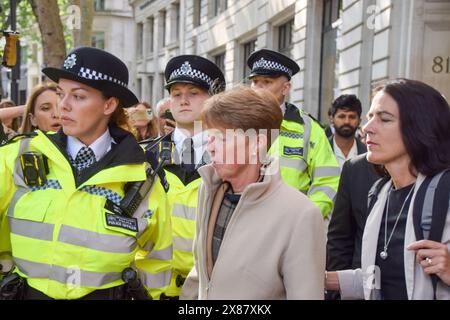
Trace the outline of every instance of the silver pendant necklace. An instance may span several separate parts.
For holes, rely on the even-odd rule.
[[[387,238],[387,224],[389,208],[389,201],[392,189],[392,184],[391,186],[388,193],[387,203],[386,207],[385,222],[384,243],[384,247],[380,254],[379,254],[381,259],[386,260],[388,257],[388,246],[390,242],[396,227],[402,212],[403,212],[404,207],[412,193],[415,187],[415,182],[413,186],[411,189],[405,199],[397,216],[392,230],[389,236],[389,238]]]

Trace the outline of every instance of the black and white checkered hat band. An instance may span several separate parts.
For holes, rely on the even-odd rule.
[[[169,82],[179,77],[187,77],[195,79],[198,79],[208,84],[209,87],[211,87],[213,83],[213,81],[209,76],[202,72],[196,69],[193,69],[190,65],[186,60],[180,68],[174,70],[171,74],[168,80],[168,82]]]
[[[284,72],[288,74],[291,78],[292,76],[292,70],[284,66],[279,63],[261,58],[253,64],[252,70],[261,69],[271,70]]]
[[[126,88],[127,88],[127,84],[106,74],[87,68],[83,67],[81,67],[78,73],[78,76],[86,79],[95,80],[106,80],[111,82],[116,83]]]

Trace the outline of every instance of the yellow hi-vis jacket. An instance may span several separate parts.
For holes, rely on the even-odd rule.
[[[337,161],[324,132],[321,126],[307,114],[292,104],[286,103],[286,108],[280,131],[279,136],[270,149],[269,153],[280,158],[281,175],[285,182],[307,195],[310,200],[318,206],[324,217],[328,216],[332,210],[339,182],[340,170]]]
[[[201,179],[196,171],[195,173],[199,176],[185,185],[177,175],[166,169],[166,176],[170,186],[168,194],[169,201],[172,209],[173,251],[173,263],[172,278],[168,289],[165,294],[168,296],[179,296],[183,282],[194,265],[193,254],[193,241],[195,234],[196,227],[195,227],[198,193],[199,187],[201,183]]]
[[[98,163],[79,174],[75,174],[64,148],[66,138],[62,132],[46,135],[39,131],[35,137],[23,139],[0,148],[0,259],[12,259],[15,272],[27,279],[28,285],[54,299],[78,299],[96,290],[122,285],[121,273],[127,266],[136,268],[144,285],[155,299],[162,293],[170,283],[172,250],[171,223],[166,195],[158,179],[132,218],[116,214],[111,205],[119,204],[124,195],[124,186],[126,182],[146,180],[144,153],[131,135],[116,127],[110,129],[111,135],[117,143]],[[49,171],[46,183],[38,187],[31,187],[25,184],[20,162],[20,155],[29,151],[41,153],[47,158]]]
[[[167,193],[171,211],[173,242],[173,259],[172,263],[173,267],[170,284],[168,288],[165,292],[165,296],[174,297],[179,296],[184,280],[192,268],[194,263],[193,258],[193,240],[195,235],[196,225],[196,216],[198,192],[201,181],[200,176],[196,170],[192,171],[186,170],[180,163],[180,155],[178,154],[173,141],[173,135],[167,135],[151,149],[159,158],[163,143],[169,143],[171,147],[171,154],[172,162],[164,166],[165,175],[170,188]],[[205,164],[205,158],[202,158],[202,164]]]

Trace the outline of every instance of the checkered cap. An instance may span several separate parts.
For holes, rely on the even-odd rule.
[[[188,83],[196,85],[208,91],[215,85],[222,85],[224,89],[225,80],[222,72],[219,67],[209,60],[199,56],[193,55],[181,55],[173,58],[167,63],[165,71],[166,89],[170,90],[171,85],[178,83]]]
[[[250,78],[257,76],[263,76],[274,77],[284,75],[289,79],[299,71],[300,69],[297,63],[288,57],[278,52],[266,49],[262,49],[252,53],[249,57],[247,61],[247,65],[251,70]]]
[[[129,74],[127,66],[117,57],[108,52],[97,48],[87,47],[80,47],[73,50],[67,55],[61,68],[48,67],[41,71],[52,80],[58,83],[60,79],[66,79],[85,84],[102,92],[105,96],[118,98],[122,107],[128,107],[138,103],[138,100],[134,93],[127,88],[129,79]]]
[[[87,68],[81,67],[79,72],[78,73],[79,76],[86,79],[95,80],[107,80],[118,84],[124,87],[127,87],[126,83],[123,82],[106,74]]]
[[[199,70],[193,69],[188,61],[185,61],[180,67],[180,68],[174,70],[171,74],[168,81],[172,81],[177,78],[182,77],[186,77],[194,79],[197,79],[204,82],[209,86],[211,86],[213,81],[209,76]]]
[[[291,78],[292,76],[292,70],[274,61],[267,60],[262,57],[252,65],[252,70],[264,69],[276,71],[281,71],[279,72],[287,73]]]

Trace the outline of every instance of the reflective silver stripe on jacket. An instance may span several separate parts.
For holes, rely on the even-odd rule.
[[[140,269],[139,270],[139,276],[145,287],[150,288],[159,288],[167,286],[170,284],[171,276],[171,270],[168,270],[164,271],[154,274],[146,272]]]
[[[333,176],[340,176],[340,171],[339,167],[335,167],[329,166],[331,167],[316,167],[313,172],[312,176],[312,180],[314,180],[316,178],[326,177]]]
[[[172,245],[170,245],[170,246],[164,249],[158,250],[154,250],[150,252],[147,256],[147,258],[151,259],[166,260],[170,260],[172,259],[173,251]]]
[[[16,219],[9,216],[10,231],[14,234],[23,236],[35,239],[47,241],[51,241],[53,237],[54,224],[50,224],[46,223],[33,221],[29,220]]]
[[[31,190],[26,184],[24,180],[23,172],[21,167],[20,156],[24,153],[30,151],[30,144],[31,138],[25,138],[20,140],[18,154],[15,163],[13,175],[13,179],[17,189],[13,196],[8,208],[7,215],[10,217],[14,217],[14,213],[15,207],[19,199],[25,194]]]
[[[183,218],[189,220],[195,221],[196,217],[196,208],[194,207],[190,207],[177,203],[176,202],[173,206],[172,215],[175,217]]]
[[[82,270],[74,266],[71,268],[67,268],[59,266],[42,263],[32,262],[14,257],[14,262],[21,272],[31,278],[49,279],[64,284],[85,286],[86,287],[99,287],[120,279],[121,279],[122,272],[109,272],[105,273]]]
[[[309,146],[312,128],[312,119],[307,115],[303,115],[300,113],[304,122],[304,138],[303,143],[304,141],[303,152],[303,156],[306,162],[307,160],[308,162],[308,155],[310,144]]]
[[[175,250],[186,251],[191,252],[193,248],[193,241],[192,239],[182,238],[184,237],[173,236],[173,249]]]
[[[137,242],[135,238],[131,236],[123,235],[102,234],[69,226],[65,225],[62,225],[59,234],[58,241],[65,243],[87,248],[100,251],[116,253],[129,253],[133,252],[137,245]]]
[[[286,167],[294,169],[299,171],[302,172],[306,171],[307,167],[307,165],[305,161],[303,159],[299,158],[290,158],[280,157],[279,159],[281,168],[282,167]]]
[[[328,196],[328,198],[329,198],[334,201],[334,199],[336,195],[336,191],[330,187],[328,186],[315,186],[311,188],[310,188],[308,192],[308,196],[309,196],[316,192],[322,192]]]

